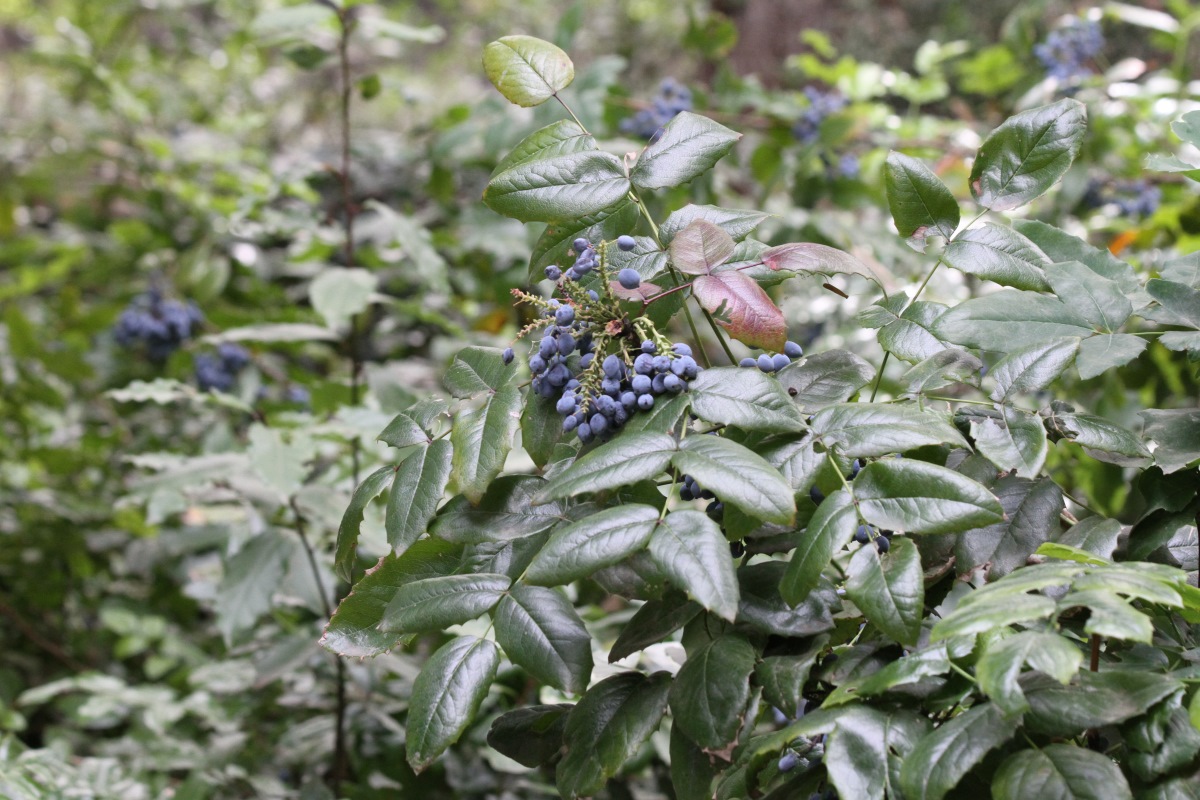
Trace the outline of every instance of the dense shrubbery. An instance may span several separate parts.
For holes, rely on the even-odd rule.
[[[15,797],[907,797],[1193,797],[1200,777],[1200,695],[1197,690],[1200,295],[1195,158],[1200,120],[1184,86],[1191,18],[1118,5],[1058,20],[1021,10],[992,47],[927,42],[909,72],[841,56],[817,33],[788,64],[798,83],[775,90],[721,68],[714,78],[620,86],[621,63],[599,55],[578,68],[558,46],[523,35],[488,44],[481,69],[516,110],[485,99],[414,117],[402,104],[387,61],[421,52],[436,92],[440,29],[404,25],[373,4],[316,2],[254,13],[219,2],[157,11],[118,4],[37,32],[9,100],[23,121],[3,143],[13,177],[3,209],[0,429],[0,615],[0,795]],[[689,19],[688,41],[709,58],[727,22]],[[316,135],[304,97],[335,111]],[[171,61],[181,80],[162,82],[152,67]],[[569,42],[579,20],[566,13],[557,39]]]

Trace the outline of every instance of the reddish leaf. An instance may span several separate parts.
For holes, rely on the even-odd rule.
[[[730,234],[711,222],[703,219],[696,219],[689,224],[673,238],[669,246],[670,260],[679,271],[694,275],[705,275],[711,273],[712,269],[728,260],[734,252],[735,243]]]
[[[662,292],[662,288],[658,285],[648,282],[642,282],[636,289],[627,289],[622,286],[616,281],[610,281],[609,286],[615,296],[626,301],[644,302],[650,298]]]
[[[761,256],[763,263],[771,269],[830,275],[837,273],[862,276],[882,286],[882,283],[872,270],[855,257],[834,248],[812,243],[789,243],[766,249]]]
[[[716,274],[700,276],[693,283],[693,292],[703,307],[711,313],[721,311],[717,321],[730,332],[733,337],[746,344],[774,351],[782,350],[786,339],[786,326],[782,312],[755,280],[737,271],[724,271]]]

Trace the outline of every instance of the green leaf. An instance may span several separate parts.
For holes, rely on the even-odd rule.
[[[958,539],[954,547],[959,573],[990,563],[989,574],[992,578],[1003,576],[1025,564],[1027,558],[1058,529],[1058,520],[1064,506],[1061,490],[1048,478],[1036,482],[1009,475],[992,485],[992,491],[999,500],[1005,516],[1002,521],[971,531]]]
[[[664,127],[662,135],[642,152],[630,173],[630,178],[634,186],[643,190],[664,189],[683,185],[708,171],[725,155],[741,137],[741,135],[703,116],[684,111],[672,118]]]
[[[512,582],[507,576],[498,574],[465,574],[434,577],[407,583],[400,588],[386,608],[380,626],[382,631],[400,634],[442,630],[452,625],[462,624],[487,612],[498,603]]]
[[[771,215],[760,211],[745,209],[731,209],[708,205],[696,205],[690,204],[670,214],[660,227],[659,234],[663,244],[669,244],[677,234],[697,219],[702,219],[712,223],[723,229],[736,241],[742,240]]]
[[[740,625],[748,625],[767,634],[785,637],[803,637],[822,633],[834,627],[832,612],[841,606],[831,583],[820,579],[816,589],[808,594],[802,603],[794,607],[783,599],[780,590],[788,566],[783,562],[771,560],[742,566],[737,570],[740,585],[741,599],[737,620]]]
[[[515,35],[503,37],[488,44],[484,49],[483,66],[488,78],[502,95],[513,104],[523,107],[532,107],[542,104],[574,80],[574,66],[566,53],[549,42],[529,36]]]
[[[571,604],[563,595],[553,589],[516,584],[500,603],[494,614],[496,639],[510,659],[541,681],[563,691],[579,694],[586,689],[593,665],[590,636]]]
[[[888,203],[893,219],[900,234],[914,250],[925,253],[927,235],[934,234],[948,240],[953,236],[960,220],[959,205],[950,191],[923,162],[892,150],[887,156],[885,170],[885,184]]]
[[[881,286],[883,282],[869,267],[857,258],[838,249],[815,243],[788,243],[766,249],[760,254],[760,259],[771,271],[789,271],[803,274],[820,275],[844,274],[861,276]]]
[[[430,533],[448,541],[467,543],[510,540],[530,536],[547,530],[560,522],[562,517],[562,507],[557,503],[533,505],[533,501],[542,491],[546,484],[544,480],[533,476],[512,475],[500,477],[489,486],[483,498],[477,505],[473,505],[463,496],[452,498],[440,511],[430,526]]]
[[[946,645],[938,644],[909,654],[893,661],[865,677],[854,678],[843,682],[824,701],[823,708],[829,709],[852,702],[859,698],[877,696],[898,687],[913,687],[929,678],[943,675],[950,671],[950,659]]]
[[[1182,325],[1200,330],[1200,291],[1184,284],[1158,279],[1152,279],[1146,285],[1147,292]]]
[[[1106,560],[1110,560],[1117,546],[1122,529],[1121,522],[1096,516],[1083,519],[1057,537],[1056,541],[1060,544],[1076,548],[1092,554]]]
[[[705,513],[691,510],[679,510],[668,514],[652,535],[649,545],[650,556],[677,587],[684,590],[705,608],[731,623],[737,615],[739,596],[738,582],[728,544],[719,527]]]
[[[1154,633],[1152,621],[1147,615],[1136,609],[1117,595],[1102,588],[1091,591],[1075,591],[1061,598],[1057,607],[1063,612],[1074,607],[1085,607],[1090,611],[1084,627],[1084,632],[1108,638],[1150,644]]]
[[[1103,559],[1099,558],[1086,551],[1056,542],[1046,542],[1039,546],[1034,555],[1055,559],[1076,561],[1084,564],[1101,565],[1108,563]]]
[[[452,459],[452,446],[449,440],[439,439],[413,452],[397,469],[385,516],[385,523],[389,545],[397,552],[402,552],[422,535],[435,515],[449,479]]]
[[[669,748],[672,789],[677,800],[710,800],[713,796],[712,783],[714,778],[718,773],[718,769],[701,749],[684,735],[677,726],[672,725]]]
[[[947,345],[931,331],[933,323],[948,310],[944,305],[922,301],[917,301],[905,307],[907,299],[903,294],[884,299],[858,313],[854,319],[866,327],[881,329],[878,335],[880,346],[900,359],[914,363],[927,359],[946,349]]]
[[[992,223],[988,223],[980,227],[965,230],[946,246],[943,256],[945,264],[961,271],[1005,286],[1032,291],[1050,291],[1050,286],[1044,273],[1052,261],[1037,245],[1010,227]]]
[[[1008,741],[1015,733],[1020,723],[1020,717],[1005,717],[999,708],[992,704],[978,705],[950,720],[922,738],[904,761],[901,771],[900,786],[905,796],[914,800],[941,800],[992,750]]]
[[[1068,439],[1082,446],[1089,455],[1100,460],[1125,466],[1143,465],[1150,456],[1150,452],[1136,435],[1108,420],[1094,415],[1074,413],[1061,413],[1054,416],[1058,426]]]
[[[1002,603],[993,605],[980,602],[957,608],[934,626],[932,633],[933,640],[938,641],[956,636],[978,633],[1022,622],[1027,622],[1048,617],[1056,610],[1056,602],[1044,596],[1028,594],[1005,595]]]
[[[395,467],[388,465],[380,468],[366,478],[355,491],[340,523],[335,548],[335,570],[342,579],[349,582],[354,565],[358,539],[366,506],[383,491],[384,486],[390,481],[395,473]]]
[[[765,447],[759,451],[764,459],[779,471],[795,493],[807,492],[813,484],[819,470],[826,462],[827,454],[815,450],[815,438],[807,433],[798,438],[790,438]]]
[[[669,698],[674,724],[693,742],[708,752],[718,753],[727,752],[736,740],[751,693],[749,678],[754,669],[757,653],[750,643],[739,636],[726,635],[708,642],[690,654],[672,683]]]
[[[573,704],[555,704],[551,705],[538,705],[515,709],[496,718],[493,722],[487,736],[487,744],[497,751],[531,769],[550,761],[563,748],[563,736],[569,712],[574,708]]]
[[[837,789],[840,797],[862,800],[883,800],[885,796],[898,797],[899,787],[894,785],[894,775],[905,758],[930,727],[926,719],[910,712],[902,711],[888,713],[865,706],[850,708],[838,715],[834,729],[827,735],[824,762],[831,782]]]
[[[1124,365],[1136,358],[1146,349],[1148,343],[1146,339],[1129,334],[1106,334],[1083,339],[1075,362],[1081,378],[1089,379],[1102,374],[1110,369]]]
[[[976,665],[976,673],[982,692],[1008,715],[1024,713],[1029,707],[1018,679],[1023,665],[1048,675],[1063,684],[1068,684],[1077,672],[1082,662],[1082,651],[1066,638],[1057,634],[1034,631],[1024,631],[1001,639],[988,639],[985,650]]]
[[[564,584],[587,577],[596,570],[619,563],[628,556],[645,548],[658,522],[659,510],[647,505],[631,504],[603,510],[564,527],[557,529],[526,570],[526,578],[530,583],[548,585]]]
[[[1053,338],[1022,347],[1009,350],[1007,355],[994,365],[988,374],[996,383],[989,397],[998,402],[1006,402],[1017,392],[1036,392],[1046,387],[1062,374],[1074,359],[1080,340],[1076,338]]]
[[[1063,302],[1068,304],[1097,328],[1110,333],[1118,329],[1127,321],[1133,310],[1132,303],[1118,283],[1099,274],[1078,260],[1054,264],[1047,268],[1047,277],[1055,293]]]
[[[437,539],[427,538],[417,542],[400,556],[389,554],[363,576],[339,605],[329,622],[320,641],[322,646],[342,656],[361,658],[376,656],[394,647],[401,637],[397,634],[383,632],[378,628],[385,610],[401,586],[417,580],[449,574],[458,567],[460,547]]]
[[[613,489],[656,477],[665,471],[678,448],[676,440],[670,434],[645,431],[620,436],[588,453],[548,482],[539,500],[546,500],[572,497],[579,494]]]
[[[470,636],[462,636],[452,640],[435,652],[425,664],[413,684],[408,710],[405,745],[407,762],[418,774],[430,765],[440,754],[457,741],[474,719],[494,679],[500,660],[498,650],[494,642]]]
[[[511,450],[520,421],[522,398],[518,387],[508,384],[492,394],[481,407],[460,413],[451,428],[450,441],[453,447],[450,476],[456,492],[460,492],[473,502],[478,504],[493,481],[500,473]]]
[[[485,392],[494,392],[514,382],[519,375],[516,369],[503,363],[500,349],[471,346],[464,348],[456,353],[444,376],[444,384],[455,398],[466,398]]]
[[[1013,221],[1013,226],[1017,231],[1031,240],[1055,263],[1078,261],[1083,263],[1096,273],[1117,283],[1126,294],[1132,297],[1136,295],[1144,296],[1141,286],[1141,281],[1131,266],[1117,258],[1107,249],[1094,247],[1076,236],[1038,220],[1019,219]],[[1134,305],[1139,306],[1149,301],[1147,295],[1144,301],[1140,299]]]
[[[1127,781],[1117,764],[1105,755],[1068,744],[1053,744],[1038,749],[1021,751],[1010,756],[999,766],[992,780],[992,797],[996,800],[1023,800],[1033,797],[1067,800],[1132,800],[1133,796]]]
[[[778,655],[766,656],[759,661],[755,669],[756,683],[763,688],[763,698],[789,718],[798,717],[803,699],[803,690],[813,666],[828,643],[828,636],[821,635],[812,641],[804,652],[793,655]]]
[[[697,416],[709,422],[736,426],[745,430],[760,430],[772,432],[805,430],[802,415],[779,381],[761,372],[737,367],[717,367],[702,371],[689,386],[692,408]]]
[[[971,422],[972,437],[979,452],[1002,471],[1015,471],[1018,476],[1024,478],[1034,478],[1039,474],[1045,462],[1049,448],[1045,428],[1038,416],[1004,405],[999,409],[1003,415],[1003,423],[987,416]]]
[[[692,275],[706,275],[712,272],[713,268],[726,262],[735,251],[735,243],[728,233],[714,224],[703,219],[696,219],[673,238],[669,246],[670,262],[681,272]]]
[[[967,351],[951,347],[941,351],[922,361],[906,372],[903,378],[906,388],[906,394],[917,395],[937,390],[951,383],[961,383],[976,384],[983,364],[982,360]]]
[[[328,327],[335,328],[348,324],[350,319],[370,306],[378,285],[378,276],[364,269],[356,268],[334,267],[322,271],[311,283],[309,289],[310,300],[314,310],[324,318]]]
[[[530,390],[526,397],[520,420],[521,446],[539,468],[544,469],[552,457],[554,448],[563,438],[561,423],[562,417],[556,413],[555,402]]]
[[[699,604],[686,598],[684,592],[667,592],[661,599],[647,601],[622,628],[609,653],[608,662],[613,663],[658,642],[685,625],[703,609]]]
[[[762,458],[751,450],[726,438],[714,436],[694,436],[686,439],[672,459],[672,464],[679,472],[690,475],[703,487],[710,487],[725,502],[738,506],[744,513],[762,520],[787,525],[793,522],[796,511],[794,496],[790,487],[779,473]]]
[[[674,429],[678,422],[689,409],[692,402],[691,392],[696,383],[692,381],[688,393],[665,399],[660,396],[652,409],[648,412],[639,411],[626,423],[624,430],[630,433],[642,431],[656,433],[666,433]],[[701,377],[708,370],[701,372]]]
[[[840,454],[850,457],[875,457],[908,450],[926,445],[947,444],[964,447],[969,445],[941,412],[922,411],[910,406],[855,403],[827,406],[812,417],[810,425],[827,449],[836,448]]]
[[[1086,130],[1086,107],[1074,99],[1064,99],[1053,104],[1025,111],[1009,118],[989,135],[979,150],[970,174],[970,189],[980,205],[992,211],[1003,211],[1019,207],[1044,193],[1065,173],[1078,153]]]
[[[858,518],[852,497],[846,490],[838,490],[824,499],[801,534],[789,562],[780,585],[780,593],[784,600],[793,606],[802,602],[819,583],[823,571],[829,564],[834,554],[839,551],[852,539],[857,527]]]
[[[607,779],[615,775],[628,760],[634,757],[643,744],[658,727],[667,707],[667,695],[672,680],[666,672],[647,677],[638,673],[624,672],[606,679],[591,687],[569,715],[564,735],[567,752],[556,768],[557,789],[568,800],[593,796],[602,789]]]
[[[888,459],[871,463],[864,467],[854,482],[854,493],[860,513],[865,520],[881,528],[916,533],[955,533],[1001,521],[1004,513],[1000,503],[984,486],[957,472],[940,466],[910,459]]]
[[[803,361],[788,366],[778,373],[777,382],[786,391],[792,402],[804,413],[812,413],[831,405],[845,402],[875,377],[875,368],[858,356],[846,350],[830,350],[806,357]]]
[[[535,161],[548,159],[564,155],[596,150],[596,139],[572,120],[559,120],[528,135],[496,165],[491,175],[493,177],[509,169]]]
[[[882,556],[872,544],[865,545],[856,552],[849,564],[845,588],[848,597],[861,609],[868,620],[893,640],[910,647],[915,647],[921,627],[924,603],[924,581],[919,551],[910,539],[897,537],[892,540],[890,552]]]
[[[1151,706],[1178,690],[1182,684],[1170,677],[1153,673],[1127,670],[1110,670],[1101,672],[1078,672],[1078,682],[1064,686],[1051,677],[1034,674],[1024,676],[1020,681],[1031,710],[1024,715],[1024,723],[1030,732],[1050,736],[1073,736],[1084,730],[1119,723],[1143,714]]]
[[[1146,421],[1144,436],[1157,444],[1153,454],[1155,461],[1166,474],[1175,472],[1200,459],[1200,411],[1191,409],[1163,410],[1151,409],[1139,413]]]
[[[619,205],[630,189],[621,161],[607,152],[585,150],[518,164],[492,178],[484,193],[483,200],[493,211],[524,222],[539,221],[551,222],[572,220],[601,212]]]
[[[430,442],[431,437],[418,423],[405,413],[398,413],[376,439],[396,448],[402,448]]]
[[[966,301],[952,308],[934,322],[931,330],[938,337],[959,345],[1008,353],[1015,349],[1060,337],[1087,337],[1093,333],[1090,323],[1076,311],[1055,298],[1030,292],[1004,290]]]
[[[718,315],[717,321],[734,338],[750,346],[775,351],[781,351],[786,341],[786,323],[780,310],[761,286],[752,278],[737,271],[724,271],[709,275],[699,275],[692,284],[692,293],[703,308],[712,314]]]
[[[217,587],[215,602],[217,626],[227,646],[231,645],[237,636],[253,627],[258,618],[272,608],[272,599],[286,572],[288,562],[295,551],[290,542],[274,529],[269,529],[251,538],[239,552],[226,561],[220,583]]]

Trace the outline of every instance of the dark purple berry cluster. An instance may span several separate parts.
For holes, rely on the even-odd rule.
[[[821,123],[828,117],[846,107],[848,101],[840,92],[833,90],[826,92],[812,86],[804,88],[804,94],[808,101],[808,106],[793,125],[792,133],[803,144],[813,144],[819,139]]]
[[[756,367],[766,374],[776,372],[787,366],[794,360],[803,356],[803,350],[800,345],[792,341],[788,341],[785,345],[783,352],[772,355],[764,353],[755,358],[749,356],[740,360],[739,366],[746,368]]]
[[[621,121],[619,128],[623,133],[647,139],[656,140],[664,126],[679,113],[692,110],[692,95],[690,90],[673,78],[666,78],[660,85],[658,94],[648,107],[639,110],[632,116]]]
[[[243,347],[230,343],[224,343],[218,346],[216,354],[202,353],[196,355],[194,363],[196,383],[202,391],[213,390],[227,392],[232,389],[241,370],[249,363],[250,355]]]
[[[1033,52],[1045,69],[1048,77],[1067,82],[1092,75],[1093,71],[1088,65],[1103,49],[1105,42],[1099,23],[1087,20],[1075,20],[1070,24],[1050,32],[1044,41],[1034,46]]]
[[[1088,208],[1099,208],[1111,205],[1116,213],[1130,218],[1142,218],[1153,214],[1158,208],[1161,201],[1161,188],[1145,180],[1107,182],[1099,180],[1091,180],[1081,201],[1082,205]]]
[[[184,342],[194,337],[204,320],[203,314],[194,303],[165,298],[160,290],[153,289],[133,299],[127,308],[123,310],[114,326],[114,339],[122,348],[141,349],[149,360],[159,363],[166,361]]]
[[[702,488],[692,476],[684,474],[681,478],[681,486],[679,492],[680,498],[685,501],[698,500],[710,500],[705,512],[711,518],[719,522],[723,515],[724,505],[711,490]]]

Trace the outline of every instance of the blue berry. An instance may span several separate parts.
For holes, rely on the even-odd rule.
[[[569,326],[575,321],[575,309],[569,305],[561,305],[555,312],[555,322],[560,326]]]
[[[665,125],[680,112],[692,109],[692,96],[690,90],[671,77],[661,83],[658,94],[648,107],[640,109],[633,116],[622,120],[619,127],[622,132],[649,139],[651,144],[655,143],[661,136]]]
[[[644,340],[641,344],[640,348],[642,353],[652,355],[656,353],[657,347],[653,341],[649,340]]]
[[[755,367],[757,363],[756,359],[752,357],[746,357],[741,359],[738,366],[745,368],[751,367]]]
[[[854,536],[854,540],[860,544],[865,544],[870,540],[869,529],[863,525],[859,525]]]
[[[784,354],[781,353],[773,355],[772,360],[774,371],[778,371],[789,365],[791,362],[789,357]]]
[[[637,403],[639,409],[643,411],[648,411],[653,408],[655,401],[653,394],[646,394],[639,395]]]
[[[632,236],[626,235],[621,235],[616,240],[618,248],[623,251],[629,252],[635,249],[636,245],[636,241]]]
[[[512,347],[508,347],[503,351],[502,356],[502,362],[505,366],[511,364],[515,357],[514,351]]]
[[[635,374],[630,381],[631,387],[636,394],[641,395],[645,394],[651,391],[651,378],[644,374]]]
[[[799,757],[794,753],[789,751],[780,758],[778,764],[778,768],[780,772],[789,772],[794,769],[799,763]]]
[[[605,359],[602,365],[602,368],[605,376],[612,379],[619,379],[624,373],[624,365],[620,358],[615,354],[610,354]]]
[[[621,286],[629,290],[637,289],[640,285],[641,281],[640,274],[635,270],[631,268],[625,268],[619,271],[617,278]]]
[[[562,428],[564,433],[569,433],[576,429],[579,423],[576,417],[572,415],[573,416],[567,416],[563,421]]]
[[[674,374],[670,373],[663,376],[663,383],[664,387],[668,392],[677,393],[683,390],[683,384],[679,377]]]
[[[545,272],[546,278],[557,282],[562,276],[562,271],[560,267],[555,265],[545,267]]]
[[[693,352],[689,345],[682,343],[676,343],[672,345],[672,351],[680,356],[693,356]]]
[[[765,373],[771,373],[775,371],[774,361],[770,355],[763,353],[757,359],[756,364],[761,371]]]
[[[890,541],[887,537],[880,535],[875,540],[875,544],[879,553],[887,553],[890,549]]]
[[[589,241],[586,238],[580,237],[573,240],[572,247],[577,254],[582,254],[591,246]]]
[[[546,369],[546,360],[539,354],[535,354],[530,358],[529,363],[530,370],[536,375],[538,375]]]
[[[785,343],[783,353],[792,359],[803,357],[803,348],[797,343],[793,341],[789,341]]]
[[[576,397],[572,394],[564,394],[558,401],[556,405],[556,411],[561,415],[568,415],[573,414],[577,406],[577,402]]]
[[[594,435],[589,423],[585,422],[579,424],[576,431],[578,437],[583,443],[587,443],[592,439]]]
[[[821,490],[815,485],[810,489],[809,496],[813,503],[819,505],[824,500],[825,496]]]

